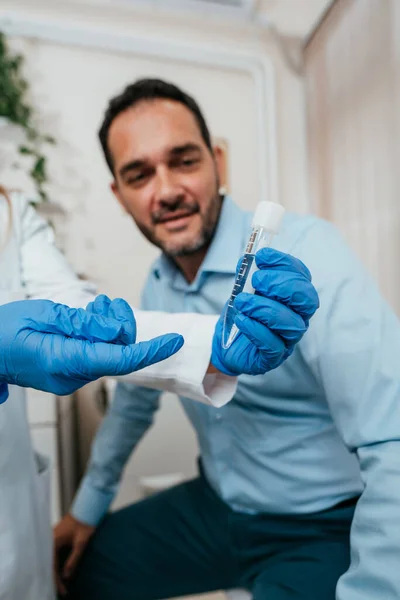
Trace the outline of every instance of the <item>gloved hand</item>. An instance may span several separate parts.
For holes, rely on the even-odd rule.
[[[117,334],[114,340],[102,338],[100,341],[108,341],[126,345],[135,343],[136,339],[136,322],[133,311],[129,304],[124,300],[120,298],[112,300],[106,295],[100,294],[91,302],[87,305],[86,309],[87,313],[95,314],[103,317],[110,318],[116,328]],[[119,327],[117,322],[119,322]]]
[[[240,293],[235,300],[234,306],[238,311],[234,321],[240,331],[236,338],[228,349],[223,349],[222,342],[224,312],[217,323],[213,341],[211,363],[220,371],[228,375],[250,374],[254,375],[263,374],[279,366],[287,359],[308,328],[309,321],[319,306],[318,294],[311,282],[310,272],[301,261],[292,256],[267,247],[258,252],[255,259],[258,269],[252,276],[252,283],[256,294]]]
[[[0,306],[0,384],[9,383],[25,387],[30,387],[62,395],[70,394],[87,383],[103,376],[115,376],[129,373],[165,359],[178,351],[183,344],[183,337],[177,334],[167,334],[148,341],[134,344],[136,337],[136,325],[132,310],[124,301],[119,299],[112,302],[101,296],[85,310],[72,308],[46,300],[29,300],[14,302]],[[1,400],[7,399],[3,392]]]

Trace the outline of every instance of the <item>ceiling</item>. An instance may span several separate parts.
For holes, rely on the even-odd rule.
[[[322,16],[334,0],[167,0],[124,0],[124,4],[128,4],[156,12],[168,13],[196,17],[203,17],[213,19],[230,19],[247,23],[252,22],[265,27],[272,23],[283,35],[307,38],[318,23]]]
[[[258,4],[258,19],[271,22],[284,34],[298,36],[304,38],[308,37],[332,3],[332,0],[261,0]]]

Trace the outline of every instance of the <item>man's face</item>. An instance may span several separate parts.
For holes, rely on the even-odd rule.
[[[219,182],[216,159],[203,141],[197,122],[189,109],[177,102],[161,99],[152,101],[144,101],[117,116],[110,127],[108,142],[114,165],[115,180],[112,185],[113,191],[127,212],[131,215],[146,238],[171,256],[181,256],[193,254],[206,247],[211,240],[220,211],[221,203],[218,193]]]

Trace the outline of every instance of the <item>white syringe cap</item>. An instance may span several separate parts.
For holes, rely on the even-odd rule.
[[[253,218],[252,227],[261,227],[275,234],[279,232],[284,214],[285,210],[282,205],[274,202],[266,201],[260,201],[257,206]]]

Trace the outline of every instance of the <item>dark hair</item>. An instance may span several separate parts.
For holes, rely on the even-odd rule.
[[[148,78],[141,79],[127,86],[122,93],[110,100],[104,116],[103,122],[99,131],[99,137],[106,161],[112,173],[114,171],[112,157],[108,145],[108,135],[110,127],[113,121],[119,114],[128,109],[143,101],[150,101],[160,99],[166,99],[181,103],[189,109],[193,115],[199,127],[203,139],[207,147],[212,150],[211,138],[207,124],[201,111],[196,101],[182,90],[173,84],[159,79],[153,79]]]

